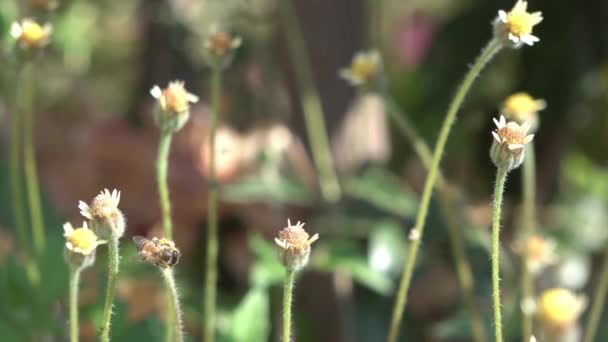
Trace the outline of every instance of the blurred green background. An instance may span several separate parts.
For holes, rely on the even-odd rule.
[[[225,75],[219,143],[218,177],[221,183],[218,335],[221,341],[280,341],[283,270],[277,260],[272,239],[289,219],[305,221],[309,232],[321,235],[313,247],[311,265],[297,280],[294,307],[297,341],[383,341],[386,335],[401,270],[425,172],[408,143],[389,122],[377,97],[361,97],[337,75],[359,49],[377,48],[382,54],[390,93],[432,147],[451,96],[470,63],[491,36],[491,23],[499,9],[511,9],[512,1],[450,0],[415,1],[379,0],[294,1],[298,22],[304,35],[313,78],[321,98],[335,162],[344,193],[337,203],[323,202],[311,159],[293,63],[287,51],[288,40],[275,0],[60,0],[56,9],[48,14],[34,6],[42,1],[1,0],[0,29],[3,50],[0,59],[0,328],[1,341],[67,341],[68,271],[63,259],[63,222],[80,223],[77,201],[88,201],[103,188],[122,190],[121,208],[127,218],[112,335],[113,341],[160,340],[164,333],[164,293],[156,269],[138,261],[130,236],[160,234],[160,213],[153,168],[159,135],[150,115],[154,103],[148,89],[180,78],[201,100],[193,109],[191,122],[176,136],[170,157],[169,180],[177,244],[184,256],[176,268],[185,318],[187,341],[200,340],[205,236],[209,71],[202,58],[202,38],[214,25],[243,36],[243,44]],[[450,136],[442,169],[458,196],[462,227],[475,277],[477,300],[489,333],[491,324],[489,237],[491,194],[495,169],[488,157],[493,117],[497,117],[499,104],[510,94],[522,90],[547,101],[536,138],[538,210],[540,230],[557,241],[560,261],[537,277],[537,290],[559,286],[592,296],[608,234],[608,2],[601,0],[572,1],[530,1],[531,10],[541,10],[545,19],[534,31],[541,41],[533,47],[502,52],[484,72],[469,95]],[[14,113],[18,63],[9,31],[11,22],[29,15],[50,22],[54,28],[52,43],[38,61],[36,91],[36,149],[44,203],[47,254],[44,259],[41,288],[30,284],[24,270],[25,255],[14,234],[8,174],[9,121]],[[470,341],[468,318],[462,302],[446,229],[433,202],[402,328],[401,341]],[[505,335],[510,342],[520,339],[518,259],[511,248],[520,213],[521,179],[519,169],[510,174],[506,192],[502,238]],[[81,341],[95,341],[101,319],[106,267],[106,248],[99,251],[95,266],[83,274],[80,301]],[[596,341],[608,341],[608,327],[601,323]]]

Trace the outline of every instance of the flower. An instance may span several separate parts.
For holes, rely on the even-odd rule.
[[[66,239],[66,249],[65,256],[68,263],[74,267],[87,267],[93,264],[95,256],[95,252],[98,245],[105,243],[105,241],[99,240],[93,231],[89,229],[86,222],[83,222],[82,227],[74,229],[70,222],[68,222],[63,225],[64,231],[64,236]]]
[[[523,92],[518,92],[508,97],[502,104],[501,112],[507,119],[515,121],[519,124],[523,124],[525,122],[529,122],[531,127],[531,131],[536,131],[538,124],[538,112],[546,108],[546,102],[541,99],[535,99],[527,93]]]
[[[56,9],[59,5],[59,1],[57,0],[31,0],[31,3],[32,7],[43,10],[47,10],[48,11]]]
[[[279,233],[279,237],[274,239],[278,247],[278,252],[281,263],[290,271],[298,271],[307,265],[309,259],[311,248],[311,244],[319,238],[318,233],[311,237],[309,235],[303,228],[304,224],[298,221],[296,225],[292,226],[290,221],[288,218],[288,226],[282,229]]]
[[[190,93],[185,89],[183,81],[173,81],[168,84],[167,88],[162,89],[158,86],[154,86],[149,92],[157,101],[158,106],[154,113],[154,117],[157,124],[162,130],[166,130],[170,132],[175,132],[182,128],[189,118],[190,112],[190,103],[196,103],[200,99],[195,95]]]
[[[506,122],[505,118],[501,115],[499,120],[493,119],[498,129],[492,132],[494,140],[490,150],[491,159],[498,168],[505,168],[509,171],[519,167],[523,161],[524,157],[524,146],[533,140],[534,135],[527,135],[530,127],[527,121],[520,126],[517,122]]]
[[[543,291],[538,302],[538,317],[543,326],[551,330],[564,330],[575,324],[586,307],[587,303],[585,296],[577,295],[568,289],[560,288],[554,288]]]
[[[25,49],[37,49],[42,48],[49,44],[52,31],[51,25],[47,24],[42,26],[30,18],[21,20],[21,23],[16,22],[12,23],[10,32],[12,37],[18,42],[19,46]]]
[[[204,44],[204,57],[210,67],[215,68],[224,69],[228,67],[233,60],[236,49],[240,47],[242,43],[241,37],[232,35],[228,32],[219,30],[216,28],[212,28],[211,31],[205,39]]]
[[[547,266],[557,261],[557,257],[555,253],[556,245],[555,241],[544,238],[538,235],[532,235],[516,242],[514,246],[514,250],[525,258],[526,266],[531,273],[535,274],[539,272]]]
[[[93,199],[90,205],[82,201],[79,202],[79,206],[80,212],[84,217],[88,219],[95,234],[105,240],[112,238],[119,238],[124,234],[125,226],[125,221],[122,212],[117,208],[120,201],[120,192],[115,189],[110,193],[109,189],[105,189]]]
[[[499,39],[506,45],[515,48],[520,48],[524,43],[531,46],[540,39],[532,34],[533,27],[538,24],[543,20],[541,11],[531,13],[527,12],[527,1],[518,0],[512,9],[508,13],[503,10],[499,10],[498,15],[494,23],[494,28],[495,36]]]
[[[382,63],[380,55],[376,50],[367,51],[359,52],[355,54],[349,67],[340,70],[339,75],[353,86],[358,86],[367,84],[380,73],[382,67]]]

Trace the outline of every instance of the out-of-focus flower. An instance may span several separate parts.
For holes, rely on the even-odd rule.
[[[64,231],[64,236],[66,239],[66,245],[65,257],[69,265],[76,268],[83,268],[91,266],[94,262],[95,258],[95,252],[98,245],[105,243],[105,241],[99,240],[93,231],[89,229],[86,222],[83,222],[82,227],[74,229],[70,222],[68,222],[63,225]]]
[[[104,240],[108,240],[112,238],[119,238],[124,234],[125,228],[125,220],[122,212],[117,208],[120,201],[120,192],[115,189],[110,193],[109,189],[105,189],[93,199],[90,205],[82,201],[79,202],[80,213],[89,220],[91,227],[97,236]]]
[[[157,100],[157,107],[154,112],[154,118],[156,123],[161,130],[171,133],[178,131],[183,127],[190,117],[190,104],[198,102],[199,98],[195,95],[190,93],[185,89],[183,81],[174,81],[169,83],[165,89],[161,89],[159,86],[155,86],[150,90],[150,94]]]
[[[512,9],[508,13],[503,10],[499,10],[498,15],[494,23],[494,31],[495,37],[501,41],[506,46],[518,48],[525,44],[531,46],[540,39],[532,34],[533,27],[538,24],[543,20],[542,13],[539,11],[531,13],[527,12],[527,1],[518,0]]]
[[[205,39],[203,49],[204,47],[204,56],[206,61],[211,68],[226,69],[232,62],[236,49],[240,47],[242,43],[242,39],[238,36],[234,36],[227,32],[213,28]]]
[[[537,314],[540,321],[544,328],[558,331],[567,329],[575,324],[586,307],[587,302],[584,296],[578,295],[567,289],[561,288],[554,288],[543,291],[538,302]]]
[[[288,220],[288,226],[282,229],[279,233],[279,237],[274,239],[278,249],[279,259],[286,269],[290,271],[298,271],[307,265],[311,250],[311,244],[319,238],[318,233],[311,237],[309,235],[303,228],[304,224],[298,221],[296,225],[292,227],[290,220]]]
[[[493,119],[498,129],[492,132],[494,140],[490,150],[491,159],[498,168],[505,168],[509,171],[519,167],[523,161],[524,155],[525,145],[532,141],[534,135],[527,135],[530,127],[527,122],[520,126],[518,123],[512,121],[507,123],[503,115],[501,115],[500,120]]]
[[[379,52],[375,50],[371,50],[369,51],[362,51],[355,54],[349,67],[340,70],[339,75],[353,86],[359,86],[368,84],[376,78],[381,71],[382,67],[382,61]]]
[[[527,122],[529,123],[531,132],[535,132],[538,127],[539,121],[538,112],[546,108],[546,102],[541,99],[535,99],[527,93],[523,92],[518,92],[508,97],[502,104],[501,113],[508,119],[516,122],[521,125]]]
[[[547,266],[557,262],[557,257],[555,253],[556,243],[552,240],[546,239],[537,235],[531,235],[522,240],[517,241],[513,247],[516,252],[524,257],[526,261],[526,266],[531,273],[535,274],[539,272]]]
[[[59,5],[59,1],[57,0],[31,0],[31,4],[33,8],[39,9],[41,10],[50,11],[56,9]]]
[[[39,49],[44,47],[49,44],[52,31],[52,28],[50,24],[41,25],[35,21],[28,18],[29,19],[24,19],[20,22],[14,22],[11,26],[11,35],[17,42],[20,47],[24,49]]]

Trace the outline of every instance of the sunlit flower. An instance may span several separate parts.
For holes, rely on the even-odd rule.
[[[82,201],[79,202],[79,206],[80,212],[84,217],[88,219],[96,235],[105,240],[112,238],[119,238],[124,234],[125,226],[125,221],[122,212],[117,208],[120,201],[120,192],[115,189],[110,193],[109,189],[105,189],[93,199],[90,205]]]
[[[311,250],[311,244],[319,238],[318,233],[311,237],[309,235],[303,228],[304,224],[298,221],[296,225],[292,227],[290,220],[288,220],[288,226],[282,229],[279,233],[279,237],[274,239],[278,247],[278,252],[281,263],[290,271],[298,271],[307,265]]]
[[[523,43],[531,46],[535,43],[540,39],[532,34],[533,27],[538,24],[543,20],[542,14],[540,11],[531,13],[527,12],[527,1],[518,0],[512,9],[508,13],[501,9],[498,13],[498,17],[495,21],[495,35],[505,43],[512,47],[520,47]]]
[[[567,289],[559,288],[554,288],[543,291],[538,302],[537,314],[540,321],[544,327],[553,330],[563,330],[568,328],[575,324],[586,307],[587,301],[584,296],[578,295]]]
[[[538,235],[531,235],[524,239],[516,242],[514,246],[514,250],[525,258],[526,262],[526,266],[531,273],[535,274],[539,272],[547,266],[557,262],[557,256],[555,253],[556,245],[555,241],[544,238]]]
[[[532,141],[534,135],[527,135],[530,128],[529,124],[526,122],[520,126],[518,123],[512,121],[507,123],[505,118],[501,115],[500,120],[493,119],[497,127],[497,131],[492,131],[493,138],[494,140],[490,150],[491,159],[498,168],[505,168],[509,171],[520,166],[524,158],[524,151],[525,145]]]
[[[158,126],[163,130],[174,132],[182,128],[189,118],[190,112],[190,104],[198,102],[199,98],[195,95],[190,93],[185,89],[183,81],[174,81],[169,83],[165,89],[161,89],[159,86],[155,86],[150,90],[150,94],[157,100],[158,107],[154,112],[154,117]]]
[[[41,25],[31,19],[24,19],[20,22],[22,23],[16,22],[12,23],[10,32],[12,37],[18,42],[19,46],[25,49],[35,49],[42,48],[49,44],[52,31],[52,28],[50,24]]]
[[[508,119],[516,122],[521,125],[526,122],[529,122],[532,132],[536,131],[539,121],[538,112],[546,108],[546,102],[541,99],[535,99],[527,93],[523,92],[518,92],[508,97],[502,104],[501,113]]]
[[[64,236],[66,240],[66,250],[65,254],[66,260],[71,266],[78,268],[88,267],[93,264],[95,257],[95,252],[98,245],[105,243],[105,241],[99,240],[93,231],[89,229],[86,222],[84,222],[82,227],[74,229],[70,222],[68,222],[63,225],[64,231]]]
[[[229,66],[233,59],[236,49],[240,47],[242,43],[242,39],[238,36],[234,36],[228,32],[220,30],[214,27],[205,39],[203,45],[205,58],[208,64],[213,68],[223,69]]]
[[[375,49],[370,51],[362,51],[355,54],[349,67],[341,69],[339,75],[353,86],[358,86],[367,84],[375,78],[382,69],[382,63],[380,55]]]

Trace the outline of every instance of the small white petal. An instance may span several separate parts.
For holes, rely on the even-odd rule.
[[[11,26],[10,33],[13,38],[18,39],[21,35],[23,31],[21,26],[19,23],[15,22],[13,22]]]
[[[199,101],[199,97],[193,94],[188,93],[187,96],[187,102],[193,103],[197,103]]]
[[[275,238],[275,243],[280,247],[284,249],[287,249],[288,248],[288,244],[284,241],[280,240],[277,238]]]
[[[70,234],[74,231],[74,229],[70,222],[66,222],[63,226],[64,232],[64,236],[68,236]]]
[[[501,143],[501,139],[497,133],[493,131],[491,132],[493,136],[493,138],[497,141],[495,142]]]
[[[529,143],[533,140],[534,136],[534,134],[530,135],[529,135],[524,138],[524,144],[528,144]]]
[[[526,121],[522,124],[521,129],[523,134],[526,134],[529,130],[531,126],[529,122],[527,121]]]
[[[522,144],[509,144],[508,147],[508,149],[512,151],[520,149],[523,149],[524,147],[524,145]]]
[[[506,23],[508,18],[507,13],[503,10],[499,10],[498,13],[498,15],[500,19],[503,23]]]
[[[72,243],[70,242],[66,242],[66,248],[68,248],[70,250],[74,250],[74,247]]]
[[[311,244],[317,240],[319,239],[319,235],[318,233],[314,235],[308,240],[308,243]]]
[[[532,46],[537,42],[541,40],[537,37],[529,34],[521,37],[521,41],[530,46]]]
[[[496,118],[492,118],[493,120],[493,121],[497,127],[497,128],[501,129],[499,128],[502,128],[500,123]]]
[[[508,34],[508,39],[514,43],[516,43],[516,44],[520,42],[520,37],[518,37],[514,35],[511,33]]]

